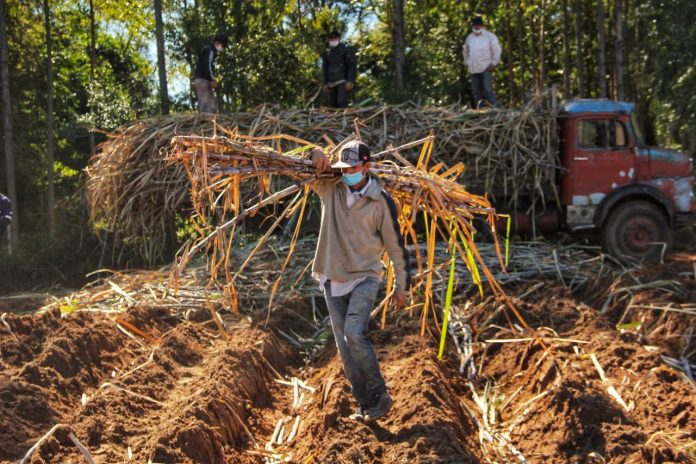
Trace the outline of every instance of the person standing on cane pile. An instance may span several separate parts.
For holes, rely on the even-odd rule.
[[[215,75],[215,61],[218,53],[222,52],[228,46],[228,37],[225,35],[217,35],[210,44],[204,47],[200,53],[194,73],[194,86],[198,100],[199,112],[204,113],[217,113],[217,103],[214,91],[218,85]]]
[[[12,208],[11,200],[6,196],[0,192],[0,242],[2,242],[3,237],[8,227],[12,222],[13,215]]]
[[[410,270],[409,255],[399,228],[397,209],[393,200],[384,190],[380,179],[370,171],[370,150],[364,143],[354,141],[347,143],[340,153],[340,161],[331,165],[326,155],[319,149],[312,149],[312,162],[318,174],[341,169],[341,179],[321,180],[315,183],[313,189],[320,197],[322,204],[321,227],[312,272],[322,287],[329,312],[333,332],[345,375],[350,382],[358,407],[356,412],[350,416],[353,420],[373,421],[387,414],[393,402],[383,378],[375,351],[367,336],[368,325],[383,275],[382,257],[385,248],[394,266],[395,278],[394,302],[398,310],[405,306],[410,285]]]
[[[467,38],[463,47],[463,58],[471,78],[471,82],[474,99],[475,108],[481,108],[487,102],[493,106],[497,106],[497,99],[493,87],[493,72],[501,60],[501,47],[495,34],[486,30],[482,17],[475,17],[472,21],[472,31]]]
[[[354,50],[341,42],[339,32],[334,31],[329,34],[328,39],[329,48],[322,55],[323,76],[324,88],[329,97],[329,106],[336,108],[347,108],[349,97],[354,87],[357,71],[357,62]]]

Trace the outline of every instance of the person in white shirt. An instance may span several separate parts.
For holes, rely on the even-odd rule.
[[[497,99],[493,87],[493,78],[492,73],[501,60],[501,47],[498,39],[495,34],[486,30],[482,17],[475,17],[472,22],[473,32],[469,34],[463,47],[463,58],[471,77],[472,89],[476,108],[480,108],[486,101],[493,106],[497,106]]]

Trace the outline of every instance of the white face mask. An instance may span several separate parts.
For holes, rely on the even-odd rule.
[[[218,52],[222,52],[224,48],[221,44],[215,44],[215,47]]]
[[[481,29],[473,29],[473,32],[478,35],[482,34],[482,33],[484,30],[484,28],[479,28]]]
[[[337,46],[339,44],[339,40],[335,39],[333,39],[329,41],[329,46],[333,48]]]

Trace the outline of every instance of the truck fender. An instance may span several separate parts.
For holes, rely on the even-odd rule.
[[[635,183],[617,188],[604,198],[596,210],[593,218],[593,222],[596,227],[600,228],[606,219],[612,209],[620,203],[629,198],[648,200],[660,206],[667,214],[670,224],[674,216],[674,207],[672,203],[666,195],[654,186],[639,183]]]

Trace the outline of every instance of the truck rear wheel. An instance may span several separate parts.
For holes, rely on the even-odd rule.
[[[644,201],[629,201],[618,206],[611,212],[602,229],[602,241],[604,249],[611,255],[624,262],[636,261],[650,263],[659,262],[663,256],[668,252],[672,244],[672,232],[667,218],[663,211],[654,204]]]

